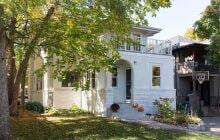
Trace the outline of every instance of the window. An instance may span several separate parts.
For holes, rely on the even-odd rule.
[[[152,73],[152,86],[155,87],[160,87],[161,76],[160,75],[160,67],[158,66],[153,66]]]
[[[75,85],[73,84],[77,84],[75,83],[79,82],[80,77],[79,79],[79,73],[75,71],[68,71],[67,73],[66,71],[65,78],[66,79],[62,80],[62,87],[71,87]]]
[[[133,44],[135,52],[136,51],[140,51],[140,48],[141,38],[140,34],[132,34],[132,39],[136,42],[134,43]]]
[[[110,40],[114,42],[115,44],[116,49],[119,50],[124,50],[125,48],[125,42],[121,42],[117,39],[116,35],[111,35]]]
[[[113,68],[112,79],[112,87],[117,87],[117,68]]]
[[[38,90],[42,90],[42,85],[43,87],[42,82],[42,78],[40,77],[36,77],[37,80],[36,85],[37,83],[36,88]]]
[[[95,70],[92,74],[91,79],[92,84],[92,88],[95,88],[96,86],[96,77]]]

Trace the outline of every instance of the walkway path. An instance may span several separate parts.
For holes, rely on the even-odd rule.
[[[220,130],[220,117],[219,120],[219,125],[214,125],[217,127],[214,129],[207,129],[207,131],[199,131],[193,130],[179,126],[170,125],[162,123],[156,122],[158,121],[144,120],[121,120],[123,121],[135,123],[143,124],[147,125],[152,128],[159,129],[163,129],[179,132],[195,132],[203,134],[212,134],[220,136],[220,131],[214,131],[216,130]],[[204,120],[208,120],[210,119],[206,119]]]
[[[220,117],[205,117],[203,118],[202,119],[205,124],[206,124],[207,130],[208,131],[212,133],[220,136]]]

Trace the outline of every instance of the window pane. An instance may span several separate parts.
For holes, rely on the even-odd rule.
[[[153,76],[160,76],[160,67],[153,67]]]
[[[93,72],[92,75],[92,88],[95,88],[96,86],[95,76],[95,72]]]
[[[153,77],[152,80],[152,85],[155,86],[160,86],[160,77]]]
[[[133,40],[139,43],[140,43],[140,34],[133,34],[132,36]]]
[[[42,90],[42,85],[43,87],[42,82],[42,78],[41,77],[37,77],[37,84],[36,82],[37,86],[36,85],[37,89],[38,90]]]
[[[112,87],[117,87],[117,78],[112,78]]]
[[[113,72],[112,75],[113,77],[117,77],[117,68],[113,68]]]
[[[65,79],[62,80],[62,87],[70,87],[77,83],[77,81],[78,83],[80,79],[79,74],[78,72],[74,71],[68,71],[65,75]]]
[[[63,80],[62,83],[62,87],[68,87],[68,83],[67,80]]]
[[[113,68],[112,79],[112,87],[116,87],[117,85],[117,68]]]

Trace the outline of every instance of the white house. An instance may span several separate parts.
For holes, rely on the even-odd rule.
[[[159,40],[150,39],[149,37],[161,31],[161,29],[143,26],[139,27],[133,27],[131,33],[132,38],[140,42],[140,45],[127,45],[125,42],[121,47],[117,47],[121,57],[117,64],[117,69],[116,67],[117,74],[113,74],[109,72],[103,71],[96,73],[90,74],[91,89],[87,91],[74,91],[72,87],[67,87],[69,83],[63,83],[60,81],[51,78],[51,71],[49,67],[47,72],[44,74],[43,78],[38,78],[32,72],[39,67],[40,63],[44,63],[44,53],[41,54],[42,58],[38,57],[33,58],[30,60],[29,85],[29,97],[30,101],[39,101],[45,106],[52,106],[56,108],[69,108],[74,104],[81,108],[102,116],[108,116],[112,114],[110,107],[113,103],[118,103],[120,107],[118,112],[118,116],[124,118],[137,118],[138,114],[155,113],[156,111],[153,102],[160,97],[173,98],[175,99],[174,78],[174,64],[170,42]],[[139,113],[136,109],[132,108],[132,103],[138,103],[138,105],[144,108],[144,113]],[[172,105],[175,109],[175,100]]]

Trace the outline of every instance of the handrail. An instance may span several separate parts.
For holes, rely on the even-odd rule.
[[[122,45],[118,45],[117,43],[116,48],[116,49],[120,51],[136,52],[152,54],[168,55],[172,55],[172,51],[171,42],[163,40],[152,39],[148,39],[147,37],[146,43],[141,44],[135,43],[127,44],[129,43],[123,43]]]

